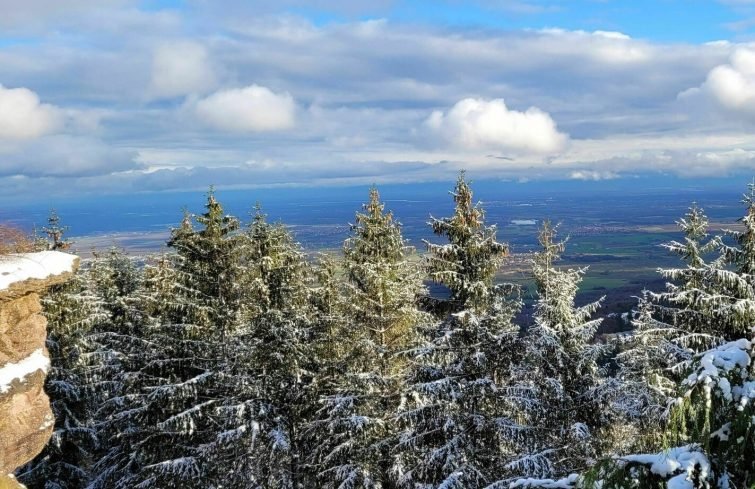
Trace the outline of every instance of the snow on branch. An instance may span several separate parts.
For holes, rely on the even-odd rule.
[[[653,454],[640,454],[624,456],[617,459],[618,463],[622,465],[634,464],[647,467],[651,473],[667,480],[667,488],[672,489],[694,489],[696,480],[706,480],[710,473],[710,464],[707,457],[700,451],[697,445],[692,444],[673,448],[667,451]]]
[[[556,489],[572,489],[576,487],[580,477],[576,474],[572,474],[562,479],[535,479],[533,478],[519,479],[513,482],[509,486],[510,489],[519,488],[533,488]]]

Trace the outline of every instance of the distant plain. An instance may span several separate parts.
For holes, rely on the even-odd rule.
[[[682,238],[675,223],[694,201],[704,208],[711,221],[711,233],[737,228],[744,209],[740,201],[747,184],[709,187],[702,185],[674,188],[648,185],[645,181],[630,189],[598,183],[594,187],[483,181],[472,184],[485,210],[487,223],[497,225],[499,240],[509,243],[512,254],[498,279],[521,284],[525,303],[530,304],[532,287],[528,271],[531,256],[537,249],[537,231],[544,218],[560,224],[559,233],[569,241],[561,266],[589,266],[578,301],[585,302],[606,296],[604,314],[627,312],[643,289],[658,290],[665,285],[656,268],[676,266],[680,261],[661,247],[662,243]],[[133,255],[145,255],[163,251],[171,228],[179,224],[184,210],[201,213],[206,191],[78,199],[51,203],[67,226],[76,252],[84,256],[116,246]],[[254,204],[259,201],[269,220],[283,222],[290,228],[307,253],[338,252],[348,235],[349,225],[367,196],[368,187],[336,187],[320,189],[283,188],[279,189],[219,190],[216,195],[229,213],[248,223]],[[427,223],[431,217],[448,217],[454,208],[449,192],[452,182],[434,182],[422,184],[380,186],[380,191],[386,206],[402,224],[406,240],[422,254],[425,250],[423,240],[437,241]],[[3,208],[0,219],[30,230],[44,226],[49,207],[38,204]],[[609,320],[603,330],[619,330],[622,326]]]

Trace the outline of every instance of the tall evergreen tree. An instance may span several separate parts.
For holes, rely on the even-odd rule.
[[[644,380],[662,409],[671,400],[657,422],[647,423],[644,446],[665,449],[663,453],[624,456],[591,474],[592,478],[604,477],[611,487],[671,487],[681,483],[686,487],[748,487],[753,484],[753,459],[752,376],[752,331],[754,295],[751,263],[755,260],[755,203],[751,184],[750,194],[745,196],[746,214],[742,220],[743,230],[726,232],[736,243],[727,247],[718,236],[707,240],[707,218],[695,206],[679,223],[686,236],[684,243],[672,242],[666,247],[686,261],[685,268],[660,271],[673,282],[663,294],[649,294],[650,298],[643,301],[635,323],[637,327],[632,346],[621,354],[620,359],[630,379]],[[661,459],[673,459],[679,468],[661,473],[657,469]],[[711,261],[705,261],[706,254],[723,249],[721,257]]]
[[[666,291],[659,293],[644,291],[640,299],[632,320],[633,331],[628,335],[619,336],[617,343],[618,351],[616,358],[619,368],[616,378],[613,382],[619,407],[623,407],[628,418],[639,430],[634,439],[637,449],[654,448],[658,442],[658,435],[663,424],[667,403],[675,396],[684,363],[690,361],[696,351],[701,351],[722,340],[718,321],[714,320],[718,305],[714,299],[721,289],[716,279],[724,265],[721,257],[709,260],[723,245],[720,236],[709,237],[707,216],[699,206],[693,205],[677,223],[683,234],[683,240],[666,243],[664,247],[682,260],[682,267],[659,270],[660,275],[669,280]]]
[[[186,215],[180,227],[174,230],[168,245],[175,250],[174,266],[161,269],[163,277],[153,274],[147,285],[156,292],[175,291],[176,299],[166,309],[154,308],[151,317],[142,317],[139,336],[120,335],[114,356],[122,366],[120,374],[113,382],[119,389],[103,403],[99,413],[108,441],[108,449],[98,463],[98,475],[91,487],[145,487],[210,486],[217,483],[217,471],[224,469],[215,465],[211,453],[219,438],[217,406],[222,406],[228,394],[227,374],[229,370],[227,353],[228,337],[240,324],[242,304],[240,289],[240,241],[237,234],[238,220],[224,214],[222,207],[210,190],[204,214],[194,217],[200,228],[194,229],[190,216]],[[148,300],[140,297],[139,304],[149,304]]]
[[[740,219],[743,229],[738,231],[726,231],[727,235],[735,241],[734,246],[726,246],[723,255],[733,270],[725,269],[715,270],[714,278],[718,287],[717,294],[710,293],[709,301],[716,306],[716,321],[719,325],[716,330],[723,339],[730,341],[735,340],[747,334],[755,320],[755,181],[748,186],[749,191],[744,196],[742,202],[746,206],[745,215]]]
[[[716,310],[721,304],[714,297],[722,291],[721,274],[724,268],[723,257],[711,261],[707,260],[712,254],[721,250],[723,244],[720,236],[708,237],[708,219],[703,210],[694,204],[685,216],[676,223],[684,234],[683,242],[673,241],[662,245],[684,262],[684,268],[659,269],[660,274],[670,281],[665,292],[652,296],[658,306],[655,314],[677,331],[675,335],[677,343],[685,348],[706,349],[728,333],[711,324],[711,320],[716,314]]]
[[[167,245],[176,250],[176,268],[180,290],[179,295],[184,298],[184,320],[208,331],[209,336],[219,336],[220,342],[239,325],[242,314],[243,292],[241,288],[241,278],[244,272],[241,263],[243,240],[238,232],[240,224],[237,218],[226,214],[211,188],[205,206],[206,212],[193,218],[201,228],[194,231],[190,216],[186,213],[180,227],[174,230]]]
[[[429,252],[428,267],[432,279],[450,289],[450,297],[439,309],[447,312],[428,333],[426,344],[417,349],[409,375],[405,404],[400,408],[399,419],[404,426],[397,449],[399,456],[396,469],[401,485],[407,487],[482,487],[496,480],[503,470],[504,459],[509,456],[522,427],[514,416],[525,393],[515,386],[509,385],[511,360],[516,356],[515,344],[519,329],[512,321],[520,303],[505,296],[511,289],[494,283],[494,278],[509,247],[497,241],[495,226],[485,226],[483,209],[473,202],[471,189],[461,173],[453,193],[455,212],[451,218],[431,221],[434,232],[449,241],[444,245],[427,243]]]
[[[135,262],[122,251],[112,247],[104,256],[95,252],[90,271],[92,291],[99,297],[103,307],[108,316],[108,322],[107,331],[135,334],[134,329],[139,320],[139,313],[136,297],[141,285],[141,273]]]
[[[600,453],[601,440],[605,441],[607,427],[610,423],[610,411],[597,394],[602,382],[598,361],[605,348],[593,342],[596,331],[602,319],[590,319],[600,305],[601,300],[577,307],[575,299],[586,268],[565,269],[555,266],[565,248],[565,241],[557,241],[557,229],[545,220],[539,235],[541,250],[534,259],[533,271],[537,292],[533,321],[523,336],[523,353],[518,368],[522,377],[521,382],[537,393],[536,401],[527,412],[530,437],[522,447],[522,454],[508,465],[513,471],[528,477],[547,477],[562,476],[587,467]]]
[[[396,427],[393,416],[399,406],[405,373],[406,360],[403,356],[408,348],[416,342],[418,324],[426,321],[425,315],[416,308],[417,297],[424,289],[419,267],[409,257],[410,251],[401,234],[400,227],[390,212],[385,212],[377,190],[372,187],[368,203],[363,206],[364,212],[357,213],[351,236],[344,244],[344,266],[347,276],[345,303],[346,321],[341,323],[338,341],[346,341],[348,348],[335,359],[339,376],[331,387],[331,391],[321,399],[323,406],[311,428],[319,439],[319,446],[314,453],[320,487],[363,488],[392,487],[391,473],[392,463],[391,448],[395,445]]]
[[[693,205],[677,223],[683,234],[683,240],[666,243],[664,247],[681,259],[684,266],[659,270],[660,274],[669,280],[666,291],[660,293],[644,292],[633,321],[634,331],[630,336],[620,338],[618,359],[621,382],[615,383],[624,395],[625,406],[631,406],[635,420],[644,435],[638,438],[638,448],[657,446],[659,433],[666,419],[662,415],[668,402],[676,396],[677,387],[688,364],[696,354],[741,336],[743,321],[748,321],[749,304],[754,303],[755,295],[750,276],[746,273],[747,251],[747,231],[732,234],[742,246],[725,246],[721,236],[709,236],[709,221],[701,207]],[[740,272],[738,262],[744,265]],[[748,216],[752,206],[748,203]]]
[[[251,297],[246,323],[233,340],[239,345],[229,369],[242,381],[221,411],[226,418],[221,426],[231,435],[242,442],[223,446],[218,444],[215,456],[226,461],[230,469],[219,476],[233,487],[271,487],[292,488],[304,485],[304,428],[313,406],[312,391],[314,346],[318,342],[312,337],[310,300],[308,285],[310,271],[300,247],[283,225],[268,223],[258,204],[252,223],[244,236],[245,247],[246,286]]]

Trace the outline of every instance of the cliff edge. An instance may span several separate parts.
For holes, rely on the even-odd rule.
[[[0,256],[0,489],[22,487],[9,475],[17,468],[31,460],[41,451],[52,435],[54,419],[44,387],[45,376],[50,364],[46,346],[46,320],[41,313],[40,296],[48,287],[65,282],[74,274],[80,261],[76,256],[55,251]]]

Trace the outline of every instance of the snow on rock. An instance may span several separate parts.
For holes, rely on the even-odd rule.
[[[621,463],[634,463],[647,466],[651,472],[663,478],[668,478],[667,485],[668,489],[694,489],[693,479],[695,475],[700,479],[706,479],[710,471],[710,464],[706,456],[699,450],[697,445],[686,445],[655,454],[640,454],[624,456],[617,459]]]
[[[54,251],[43,251],[35,253],[13,254],[0,257],[0,291],[6,289],[15,283],[31,279],[43,279],[68,272],[73,272],[78,259],[75,255]]]
[[[49,251],[37,253],[8,255],[0,256],[0,487],[4,487],[4,474],[11,473],[37,456],[48,442],[53,432],[54,420],[48,397],[44,390],[44,378],[50,365],[45,348],[46,324],[39,298],[49,286],[63,283],[70,278],[78,265],[78,257],[64,253]]]
[[[28,376],[40,370],[46,373],[50,364],[48,357],[44,354],[42,349],[38,349],[22,360],[16,363],[9,363],[0,368],[0,393],[4,393],[8,391],[14,381],[22,381]]]

